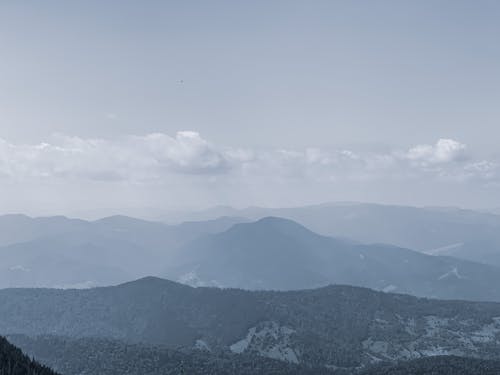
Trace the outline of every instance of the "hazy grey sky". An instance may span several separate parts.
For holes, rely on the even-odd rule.
[[[293,205],[323,201],[354,200],[416,204],[435,204],[469,206],[500,206],[500,180],[498,142],[500,138],[500,2],[496,1],[130,1],[81,1],[4,1],[0,2],[0,212],[69,213],[89,209],[127,209],[140,207],[205,206],[214,204],[253,205]]]

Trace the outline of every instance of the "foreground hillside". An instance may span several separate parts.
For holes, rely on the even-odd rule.
[[[451,356],[429,357],[397,363],[383,363],[356,369],[351,369],[311,367],[259,357],[254,354],[238,355],[221,352],[210,352],[201,347],[190,350],[175,350],[159,347],[124,343],[119,341],[102,339],[72,339],[54,336],[45,336],[33,338],[22,336],[13,336],[8,338],[26,352],[65,375],[85,374],[90,375],[131,375],[186,374],[249,375],[262,374],[285,375],[418,375],[426,374],[441,375],[468,375],[472,374],[495,375],[500,374],[500,362]]]
[[[51,334],[76,338],[89,337],[114,339],[132,343],[156,344],[176,348],[182,347],[189,348],[202,347],[209,351],[261,356],[309,366],[330,366],[353,368],[382,361],[406,360],[437,355],[455,355],[498,360],[500,351],[500,304],[420,299],[415,297],[377,292],[367,289],[344,286],[333,286],[312,290],[285,292],[252,292],[232,289],[194,288],[160,279],[147,278],[118,286],[84,290],[14,289],[0,291],[0,334],[22,334],[31,336]]]
[[[438,356],[419,359],[397,364],[384,364],[374,366],[364,371],[361,371],[361,375],[425,375],[429,374],[434,375],[496,375],[500,374],[500,361],[486,361],[478,359],[464,358],[452,356]]]
[[[238,355],[221,352],[210,352],[202,347],[189,350],[185,349],[178,350],[135,344],[129,344],[118,341],[102,339],[74,339],[52,336],[45,336],[33,338],[22,336],[13,336],[8,338],[32,356],[56,369],[63,375],[78,375],[83,373],[90,375],[131,375],[184,374],[251,375],[262,374],[285,375],[416,375],[428,374],[439,375],[468,375],[472,374],[495,375],[500,373],[500,362],[452,356],[443,356],[429,357],[397,363],[384,363],[357,369],[351,369],[310,367],[259,357],[254,354]]]
[[[48,368],[33,361],[21,352],[21,350],[12,345],[4,338],[0,336],[0,374],[5,375],[57,375]]]
[[[114,340],[98,339],[73,339],[51,336],[32,338],[21,336],[15,336],[9,338],[26,352],[65,375],[78,375],[82,374],[95,375],[177,375],[181,374],[202,375],[231,375],[235,374],[242,375],[270,374],[277,375],[321,375],[334,374],[329,369],[303,366],[251,355],[238,355],[222,352],[212,353],[202,350],[178,350],[135,344],[129,344]]]

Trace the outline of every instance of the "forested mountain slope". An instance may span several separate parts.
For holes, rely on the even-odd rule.
[[[5,375],[58,375],[48,368],[37,363],[32,360],[27,356],[22,353],[22,351],[11,344],[4,338],[0,336],[0,374]]]
[[[384,364],[374,366],[364,371],[361,371],[360,375],[496,375],[500,374],[500,361],[491,361],[469,358],[465,358],[453,356],[437,356],[433,357],[423,358],[397,364]]]
[[[129,342],[165,345],[174,348],[204,346],[209,350],[258,355],[306,365],[352,367],[371,364],[381,360],[397,361],[441,354],[496,359],[500,352],[500,304],[432,300],[372,291],[368,289],[345,286],[331,286],[313,290],[286,292],[253,292],[233,289],[195,288],[156,278],[147,278],[118,286],[85,290],[14,289],[0,291],[0,334],[44,335],[49,334],[79,338],[84,337],[112,338]]]
[[[156,375],[160,374],[171,375],[185,374],[204,375],[208,374],[227,375],[233,374],[246,375],[266,374],[281,375],[413,375],[473,375],[496,375],[500,373],[500,361],[452,356],[441,356],[427,357],[395,363],[388,362],[348,369],[342,368],[309,366],[284,362],[261,357],[254,353],[237,355],[220,351],[208,351],[206,347],[171,349],[155,346],[136,344],[129,344],[115,340],[88,338],[75,339],[53,336],[42,336],[33,338],[17,335],[8,338],[26,352],[65,375],[77,375],[81,374],[96,375]]]
[[[333,375],[333,371],[318,367],[311,367],[283,362],[253,355],[237,355],[229,353],[219,352],[214,353],[203,350],[179,350],[136,344],[129,344],[114,340],[98,339],[73,339],[51,336],[32,338],[21,336],[13,336],[11,340],[44,363],[49,364],[63,375],[78,375],[82,374],[95,375],[178,375],[182,374],[201,375],[253,375],[262,374],[285,375]]]

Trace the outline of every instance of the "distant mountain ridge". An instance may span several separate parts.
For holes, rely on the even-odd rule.
[[[500,215],[496,212],[477,211],[452,207],[417,207],[351,202],[338,202],[299,207],[279,208],[250,207],[242,209],[221,206],[191,214],[191,218],[208,219],[224,215],[244,217],[254,220],[269,216],[275,216],[293,220],[320,234],[341,238],[347,238],[366,243],[384,243],[429,253],[442,248],[440,255],[454,256],[469,260],[500,266]]]
[[[199,221],[194,220],[172,225],[165,224],[161,222],[145,220],[127,216],[119,215],[110,216],[91,221],[61,216],[31,217],[22,214],[0,215],[0,247],[37,240],[41,238],[48,238],[63,234],[80,233],[87,233],[92,230],[102,234],[110,231],[121,232],[126,234],[132,231],[134,235],[141,234],[157,235],[160,233],[170,235],[175,234],[180,237],[185,236],[192,239],[193,234],[213,233],[225,230],[236,223],[249,222],[248,218],[223,216],[207,220]],[[152,239],[145,236],[144,238],[134,238],[143,241]]]
[[[9,289],[0,291],[0,333],[7,335],[21,334],[31,336],[47,334],[77,338],[107,338],[128,342],[191,348],[201,346],[207,350],[251,354],[309,366],[331,366],[353,368],[382,361],[398,361],[437,355],[453,355],[489,359],[499,359],[500,347],[500,303],[486,303],[421,299],[409,296],[378,292],[367,289],[347,286],[332,286],[311,290],[287,292],[252,292],[233,289],[195,288],[156,278],[146,278],[118,286],[83,290]]]
[[[222,218],[205,222],[191,222],[173,226],[122,216],[114,216],[90,222],[82,220],[57,217],[32,218],[22,215],[0,216],[0,287],[61,287],[65,288],[116,284],[147,275],[159,274],[171,260],[171,256],[180,245],[201,235],[225,230],[235,223],[247,220],[240,218]]]
[[[494,286],[500,284],[500,268],[493,267],[448,257],[432,256],[409,250],[388,245],[366,245],[319,235],[291,220],[274,217],[267,217],[251,223],[236,224],[225,232],[203,236],[181,247],[176,262],[164,273],[168,278],[175,279],[194,286],[236,287],[246,289],[289,290],[311,288],[332,284],[343,284],[361,286],[381,290],[438,298],[500,301],[500,290]]]
[[[159,275],[191,285],[285,290],[311,288],[332,284],[349,284],[383,290],[437,298],[500,301],[500,290],[494,286],[500,284],[500,269],[443,256],[431,256],[388,245],[365,245],[349,240],[322,236],[288,219],[269,217],[252,222],[240,217],[225,217],[205,222],[190,222],[173,226],[121,216],[116,216],[90,222],[59,217],[32,219],[22,216],[14,216],[14,222],[21,221],[26,229],[25,238],[32,240],[0,247],[0,287],[37,287],[82,288],[103,285],[113,285],[148,275]],[[0,218],[0,229],[13,225],[10,216]],[[0,243],[13,236],[0,230]]]

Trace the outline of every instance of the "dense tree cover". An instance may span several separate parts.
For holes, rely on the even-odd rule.
[[[313,368],[290,364],[283,362],[250,355],[237,355],[220,352],[211,353],[195,350],[176,350],[137,344],[127,344],[115,340],[95,339],[72,339],[49,336],[34,338],[30,338],[23,336],[17,336],[11,338],[28,352],[65,375],[89,374],[94,375],[171,375],[189,374],[194,375],[231,375],[235,374],[244,375],[264,374],[281,375],[321,375],[334,374],[326,368]]]
[[[452,356],[442,356],[430,357],[397,363],[382,363],[360,369],[343,369],[295,365],[252,355],[236,355],[223,352],[208,352],[196,350],[175,350],[162,347],[139,344],[127,344],[116,340],[96,339],[73,339],[51,336],[32,338],[24,336],[11,336],[12,340],[23,347],[26,351],[65,375],[77,375],[81,374],[96,375],[178,375],[182,374],[203,375],[253,375],[258,374],[285,375],[468,375],[472,374],[491,375],[500,375],[500,361],[492,361]],[[1,375],[53,375],[54,373],[44,368],[44,372],[0,372]],[[11,349],[25,360],[29,360],[17,349]]]
[[[22,351],[9,343],[4,337],[0,337],[0,375],[57,375],[52,370],[35,362],[21,352]]]
[[[86,290],[64,290],[32,289],[0,290],[0,332],[7,334],[43,335],[51,334],[76,338],[93,337],[116,339],[131,343],[138,342],[175,348],[182,346],[192,348],[198,339],[203,339],[213,351],[229,351],[229,347],[246,336],[250,329],[264,322],[276,322],[279,326],[291,329],[290,344],[303,364],[319,366],[354,367],[371,364],[374,356],[380,360],[402,359],[402,353],[410,347],[415,358],[437,347],[472,356],[479,355],[486,359],[498,359],[500,351],[500,322],[493,319],[500,316],[500,304],[434,300],[377,292],[368,289],[345,286],[333,286],[312,290],[285,292],[252,292],[234,289],[193,288],[157,278],[147,278],[119,286]],[[365,345],[368,339],[388,346],[387,352],[379,352]],[[430,326],[429,319],[446,323],[442,334]]]
[[[496,375],[500,374],[500,361],[488,361],[477,359],[457,357],[455,356],[439,356],[435,357],[429,357],[397,364],[382,364],[364,371],[359,375],[469,375],[473,374],[482,375]]]

